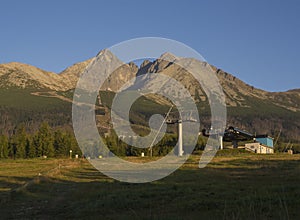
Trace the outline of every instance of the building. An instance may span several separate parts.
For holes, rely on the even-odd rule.
[[[245,149],[249,151],[251,151],[255,153],[262,154],[272,154],[274,153],[273,142],[273,138],[272,138],[267,135],[257,135],[254,139],[255,142],[253,143],[249,143],[245,145]]]
[[[272,138],[267,135],[259,135],[255,137],[255,141],[261,143],[261,144],[266,146],[274,148],[273,147],[273,138]]]
[[[255,142],[253,143],[248,143],[245,145],[245,149],[249,151],[251,151],[255,153],[262,154],[273,154],[274,152],[274,151],[273,147],[270,147],[260,143],[261,142]]]

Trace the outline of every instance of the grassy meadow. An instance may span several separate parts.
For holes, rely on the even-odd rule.
[[[203,169],[198,168],[199,155],[192,155],[184,166],[169,176],[154,182],[143,184],[133,184],[118,182],[101,174],[90,165],[86,159],[54,159],[0,160],[0,207],[1,219],[300,219],[300,189],[299,185],[300,179],[300,155],[277,154],[271,155],[258,155],[234,150],[229,153],[225,151],[219,153],[207,167]],[[129,157],[134,162],[142,162],[150,159],[142,158]]]

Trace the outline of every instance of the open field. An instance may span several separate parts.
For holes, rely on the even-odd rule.
[[[131,184],[118,182],[103,175],[96,170],[85,160],[54,159],[12,160],[0,160],[0,207],[1,219],[11,218],[32,219],[128,219],[300,219],[300,155],[277,154],[273,155],[258,155],[238,152],[232,155],[220,154],[204,169],[198,169],[199,156],[192,156],[183,167],[164,179],[146,184]],[[128,159],[141,162],[142,158],[130,158]]]

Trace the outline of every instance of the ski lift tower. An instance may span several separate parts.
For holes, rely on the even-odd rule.
[[[166,123],[169,124],[178,124],[178,155],[179,157],[183,156],[184,152],[183,147],[183,130],[182,123],[185,122],[197,122],[197,120],[193,118],[192,119],[192,114],[191,112],[188,118],[184,120],[180,119],[170,119],[166,120]],[[166,118],[168,116],[167,114]]]
[[[171,111],[173,107],[173,105],[172,105],[169,110],[164,119],[157,133],[157,134],[154,139],[150,145],[150,155],[152,158],[152,146],[156,139],[162,127],[165,122],[168,124],[178,124],[178,155],[179,157],[183,156],[184,152],[183,147],[183,128],[182,123],[185,122],[197,122],[197,120],[193,118],[192,117],[192,113],[190,113],[190,115],[186,120],[178,119],[170,119],[169,116]]]

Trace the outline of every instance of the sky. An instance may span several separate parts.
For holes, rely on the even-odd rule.
[[[139,0],[124,1],[120,0],[90,1],[53,0],[49,1],[31,0],[1,0],[0,9],[0,64],[14,61],[30,64],[48,71],[58,72],[75,63],[94,57],[101,50],[123,41],[139,37],[163,37],[179,41],[193,48],[199,53],[210,63],[234,75],[250,85],[269,91],[285,91],[291,89],[300,88],[300,42],[300,1],[256,0],[218,0],[202,0],[179,1],[158,0],[147,1]]]

